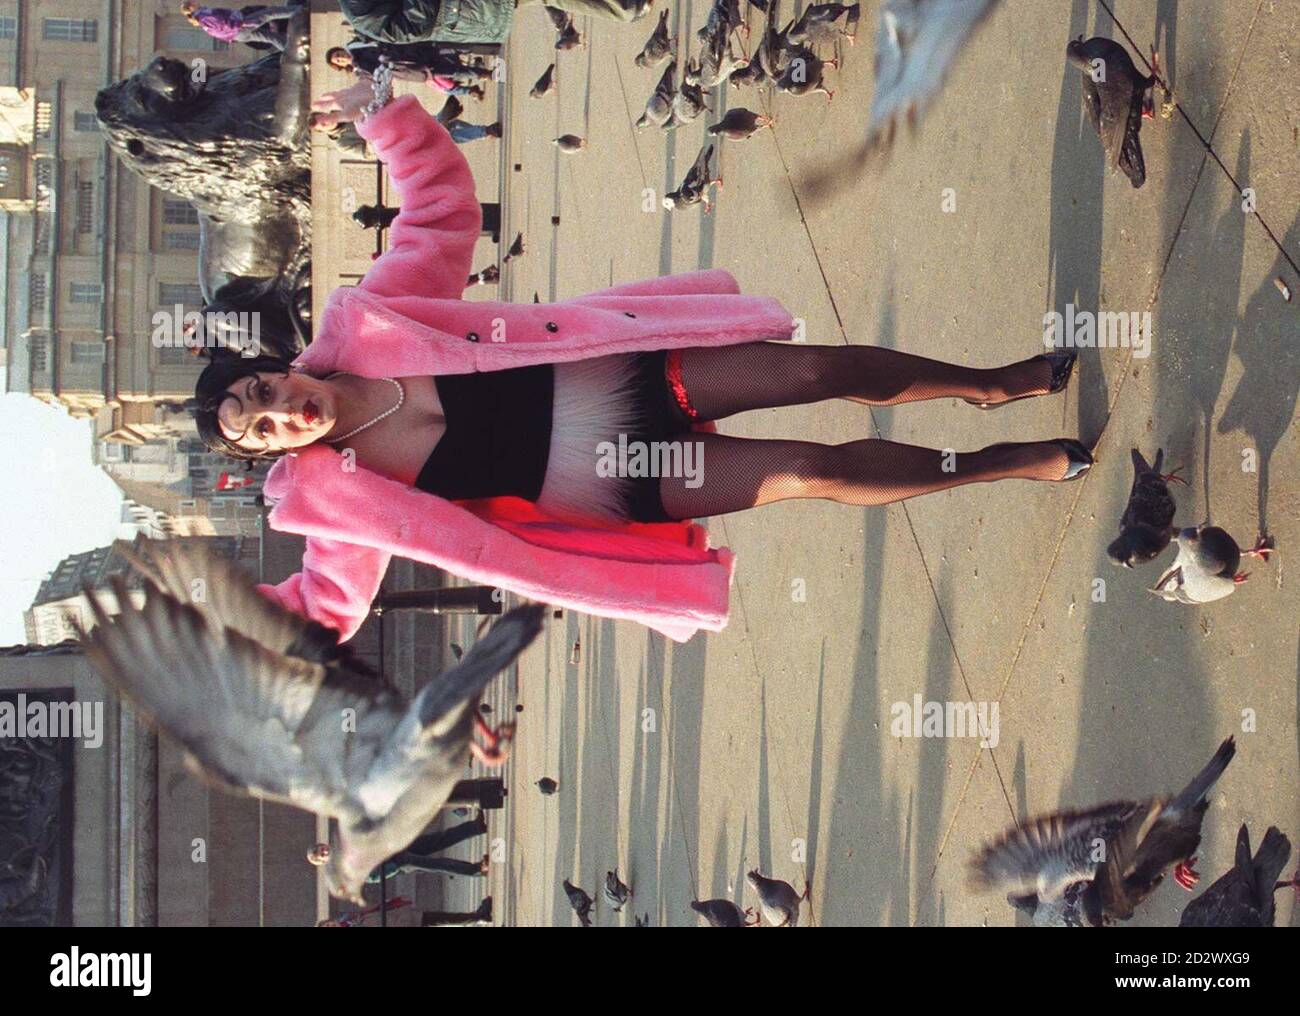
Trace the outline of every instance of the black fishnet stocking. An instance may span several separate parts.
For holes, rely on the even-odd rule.
[[[715,434],[692,433],[678,436],[677,440],[699,443],[694,452],[700,486],[688,487],[688,477],[661,477],[659,491],[665,511],[676,519],[705,518],[791,498],[823,498],[851,505],[881,505],[970,483],[1007,479],[1061,480],[1070,462],[1064,450],[1049,442],[999,444],[974,452],[950,453],[882,440],[866,439],[835,445],[789,440],[758,440]]]

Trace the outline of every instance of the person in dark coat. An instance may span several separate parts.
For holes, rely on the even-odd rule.
[[[340,8],[353,29],[365,37],[388,43],[407,43],[431,41],[466,45],[503,43],[508,35],[516,6],[547,5],[572,13],[628,22],[635,21],[648,13],[653,0],[340,0]]]

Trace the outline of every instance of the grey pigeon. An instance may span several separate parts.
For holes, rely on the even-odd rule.
[[[563,152],[572,154],[581,151],[587,147],[587,141],[581,137],[571,134],[566,134],[554,139],[553,143]]]
[[[709,126],[705,131],[711,135],[722,135],[733,140],[746,139],[759,130],[771,126],[776,121],[771,117],[755,113],[742,107],[731,108],[718,122]]]
[[[634,916],[634,927],[649,927],[650,925],[648,912],[642,916]]]
[[[777,927],[797,927],[801,903],[810,897],[810,885],[806,883],[804,892],[801,896],[789,883],[764,876],[755,868],[747,874],[747,881],[759,897],[761,914],[771,925]]]
[[[682,83],[673,101],[673,120],[675,124],[683,124],[691,122],[698,118],[701,113],[708,108],[702,87],[698,83],[692,84],[689,79],[689,72],[693,65],[691,61],[687,62],[687,70]],[[698,67],[695,79],[699,80]]]
[[[702,901],[693,901],[689,904],[693,910],[705,918],[711,927],[753,927],[762,922],[756,918],[751,908],[742,909],[730,900],[721,898]],[[749,918],[754,918],[752,924]]]
[[[833,100],[833,92],[824,86],[824,70],[826,66],[837,67],[838,63],[833,59],[823,60],[809,47],[800,44],[786,47],[784,55],[785,69],[775,81],[776,88],[785,93],[801,96],[820,92],[828,95],[828,101]]]
[[[838,3],[810,4],[789,32],[790,41],[818,44],[832,44],[841,36],[845,37],[852,46],[856,40],[856,31],[860,16],[860,4],[845,5]],[[838,23],[841,17],[845,19],[843,28]]]
[[[713,0],[704,25],[695,33],[700,41],[707,42],[710,38],[720,36],[724,38],[729,37],[734,30],[746,28],[740,9],[739,0]]]
[[[593,899],[582,889],[572,884],[569,880],[565,879],[562,884],[571,907],[577,915],[583,927],[590,927],[592,923],[589,915],[593,905]]]
[[[1158,79],[1155,74],[1148,76],[1140,74],[1125,48],[1110,38],[1096,37],[1084,41],[1080,38],[1067,43],[1067,60],[1084,74],[1084,106],[1103,146],[1111,170],[1122,169],[1134,188],[1142,187],[1146,176],[1139,136],[1143,117],[1151,117],[1152,91]],[[1158,66],[1156,54],[1152,51],[1153,65]]]
[[[785,71],[788,60],[787,49],[789,44],[788,33],[794,22],[789,22],[784,30],[778,31],[780,12],[779,0],[771,0],[766,13],[764,32],[755,48],[751,61],[759,64],[765,78],[775,82]]]
[[[898,117],[913,117],[938,93],[951,65],[978,25],[994,7],[998,0],[884,0],[881,7],[875,47],[875,86],[866,133],[869,139],[891,136]]]
[[[760,61],[756,56],[741,67],[730,74],[728,79],[735,88],[762,85],[766,80],[766,74]]]
[[[744,58],[736,56],[728,35],[717,35],[706,41],[701,50],[699,61],[699,69],[695,82],[707,89],[713,88],[728,80],[733,74],[748,65]]]
[[[530,96],[534,98],[540,98],[550,93],[555,88],[554,77],[554,73],[556,65],[553,62],[539,78],[530,91]]]
[[[708,188],[714,184],[722,185],[722,179],[713,179],[709,166],[714,148],[713,144],[707,144],[701,151],[678,189],[670,192],[663,199],[663,206],[670,211],[682,209],[701,202],[704,202],[706,213],[711,207],[707,194]]]
[[[1290,882],[1277,881],[1290,856],[1291,846],[1288,838],[1275,827],[1269,827],[1257,853],[1252,857],[1248,827],[1243,823],[1238,832],[1234,866],[1185,908],[1179,923],[1179,927],[1273,927],[1275,915],[1274,894],[1277,889],[1298,884],[1295,879]]]
[[[511,610],[453,667],[427,684],[409,703],[377,675],[327,628],[290,612],[258,593],[250,579],[228,562],[192,547],[170,544],[136,564],[146,575],[144,604],[131,606],[122,577],[112,579],[113,595],[125,609],[110,619],[94,590],[85,590],[97,627],[80,637],[86,654],[103,676],[185,749],[189,765],[227,789],[337,819],[337,837],[324,870],[332,894],[360,903],[366,877],[388,857],[406,847],[437,814],[474,754],[493,764],[505,758],[497,747],[509,732],[488,730],[475,708],[482,689],[532,642],[540,630],[546,607],[540,603]],[[476,731],[487,740],[487,749],[472,740]]]
[[[1120,521],[1120,536],[1110,544],[1106,553],[1114,563],[1130,568],[1152,560],[1161,554],[1169,544],[1175,532],[1173,524],[1176,506],[1168,487],[1170,481],[1184,482],[1177,475],[1177,469],[1168,474],[1161,474],[1164,450],[1158,449],[1154,465],[1148,464],[1137,448],[1131,450],[1134,477],[1128,502]]]
[[[637,65],[644,68],[652,68],[657,66],[671,54],[675,39],[670,38],[668,28],[669,10],[663,10],[660,15],[658,24],[634,60]]]
[[[553,779],[549,777],[544,777],[536,781],[536,785],[541,793],[546,796],[554,795],[558,789],[558,783]]]
[[[1207,523],[1182,529],[1172,538],[1178,545],[1178,554],[1173,565],[1162,574],[1151,591],[1168,601],[1189,604],[1209,603],[1226,597],[1248,578],[1248,573],[1238,573],[1241,556],[1257,556],[1266,561],[1272,549],[1262,537],[1253,548],[1244,552],[1225,530]]]
[[[617,867],[612,871],[607,873],[603,891],[604,899],[611,905],[611,909],[615,912],[619,912],[632,896],[632,890],[619,879]]]
[[[972,861],[972,880],[976,888],[1006,891],[1008,903],[1032,915],[1035,926],[1099,926],[1131,918],[1136,907],[1152,893],[1172,866],[1175,880],[1188,889],[1200,879],[1191,866],[1201,835],[1201,824],[1208,805],[1208,792],[1235,755],[1235,743],[1231,736],[1222,743],[1213,758],[1176,797],[1109,803],[1082,811],[1067,811],[1039,816],[1002,835],[996,842],[985,847]]]
[[[676,92],[676,77],[677,63],[674,58],[668,65],[646,104],[644,113],[636,122],[636,128],[641,129],[650,126],[666,126],[671,118],[673,110],[673,102]]]

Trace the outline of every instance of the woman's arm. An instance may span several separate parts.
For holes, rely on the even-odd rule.
[[[369,616],[371,607],[388,567],[391,555],[379,549],[308,536],[304,553],[302,570],[278,584],[260,584],[258,591],[287,609],[338,631],[341,642],[350,640]]]
[[[445,128],[410,95],[396,99],[356,125],[358,134],[372,144],[378,158],[388,166],[390,181],[400,200],[400,212],[389,230],[390,247],[371,267],[358,287],[380,297],[420,295],[453,299],[460,298],[472,267],[474,249],[480,232],[482,215],[469,165]]]

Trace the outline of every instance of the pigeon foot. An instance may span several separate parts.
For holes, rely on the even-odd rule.
[[[504,764],[508,756],[508,742],[513,738],[515,731],[515,724],[511,723],[502,724],[495,728],[489,728],[479,713],[474,716],[475,731],[486,743],[471,740],[470,749],[473,756],[485,765],[494,767]]]
[[[1194,870],[1193,866],[1197,859],[1194,855],[1193,857],[1179,863],[1174,869],[1173,878],[1181,887],[1190,892],[1200,881],[1200,875]]]
[[[1270,554],[1275,552],[1272,537],[1260,536],[1254,546],[1243,553],[1249,556],[1257,556],[1267,562]]]
[[[1182,471],[1183,467],[1179,466],[1167,474],[1162,474],[1161,479],[1166,482],[1176,482],[1188,487],[1188,482],[1178,474]]]

